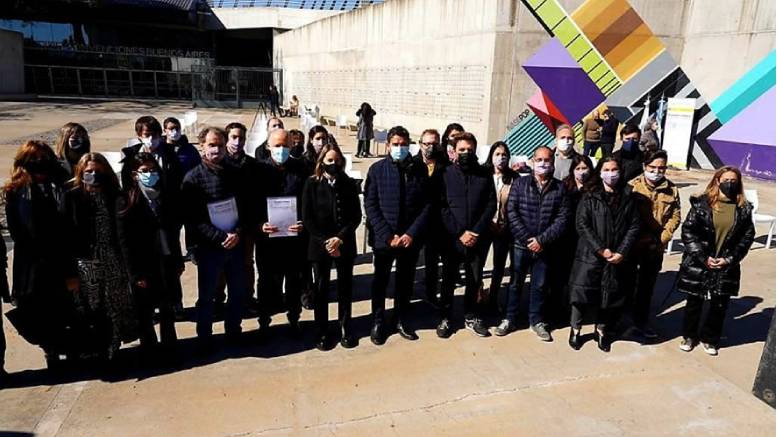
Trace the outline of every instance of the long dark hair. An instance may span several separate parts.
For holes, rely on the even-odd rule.
[[[580,163],[584,163],[588,168],[590,172],[589,179],[594,177],[595,171],[594,166],[591,160],[587,155],[581,154],[577,154],[573,156],[568,175],[562,181],[569,193],[577,190],[577,185],[575,177],[575,169]],[[585,189],[585,182],[582,189]]]
[[[134,177],[131,177],[129,186],[123,188],[126,198],[126,207],[117,213],[123,216],[134,207],[141,195],[139,184]],[[151,164],[153,170],[161,174],[161,170],[158,162],[152,154],[145,152],[141,152],[133,156],[130,162],[130,166],[131,172],[135,172],[142,166],[146,164]]]
[[[623,166],[621,160],[612,156],[604,157],[600,160],[598,162],[595,170],[589,179],[584,185],[583,189],[587,192],[603,190],[603,182],[601,176],[601,170],[604,164],[610,162],[615,162],[617,165],[621,176],[617,184],[613,189],[616,192],[621,190],[626,185],[626,181],[623,172]]]
[[[324,172],[323,167],[323,161],[326,155],[330,151],[335,151],[338,156],[337,159],[339,165],[344,168],[345,164],[345,158],[341,150],[337,145],[333,144],[325,144],[322,148],[316,160],[316,164],[313,177],[320,181],[323,176]],[[345,175],[344,171],[345,170],[341,171],[341,175]]]
[[[496,149],[500,147],[504,148],[507,158],[507,164],[505,168],[501,170],[502,172],[502,182],[509,185],[515,176],[514,171],[510,168],[509,163],[511,155],[508,145],[503,141],[496,141],[489,149],[487,160],[483,166],[492,176],[494,174],[495,170],[492,159]]]
[[[320,125],[314,125],[309,131],[306,146],[306,153],[311,159],[315,161],[317,159],[317,155],[313,146],[312,141],[314,137],[317,133],[324,133],[327,138],[324,142],[325,146],[329,140],[330,135],[326,128]]]
[[[375,112],[371,106],[368,102],[363,102],[360,107],[356,114],[358,116],[362,116],[365,120],[366,121],[370,122],[375,114]]]
[[[441,144],[446,145],[447,147],[449,137],[452,131],[456,130],[460,132],[465,132],[465,130],[460,123],[450,123],[446,127],[442,136],[441,137]]]

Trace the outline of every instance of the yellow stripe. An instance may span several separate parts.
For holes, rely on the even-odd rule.
[[[606,31],[612,23],[625,14],[631,8],[629,4],[622,0],[616,0],[611,2],[610,6],[593,20],[588,22],[584,25],[576,20],[581,29],[592,42],[600,35]],[[599,1],[592,0],[586,3],[599,3]]]
[[[608,24],[613,22],[609,9],[615,3],[620,3],[625,0],[587,0],[570,15],[577,25],[583,30],[595,21],[600,21]],[[600,19],[601,14],[607,19]]]
[[[609,53],[607,57],[608,61],[624,82],[630,79],[661,51],[664,47],[660,40],[651,34],[645,23],[638,28],[638,31],[646,31],[649,36],[643,33],[636,37],[630,36]]]

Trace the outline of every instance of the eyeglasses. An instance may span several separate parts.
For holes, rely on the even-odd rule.
[[[646,165],[646,169],[653,171],[664,172],[667,170],[667,166],[657,166],[649,165],[650,164]]]

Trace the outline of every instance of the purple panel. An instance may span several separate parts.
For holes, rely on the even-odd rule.
[[[754,144],[775,146],[775,138],[777,134],[777,127],[775,123],[776,111],[776,100],[775,87],[772,87],[709,137],[709,141],[717,141],[747,144]]]
[[[539,51],[523,63],[523,68],[532,67],[546,67],[571,68],[580,69],[579,64],[573,59],[565,48],[556,38],[552,38],[549,42],[542,46]]]
[[[775,180],[775,146],[754,144],[746,144],[735,142],[716,140],[708,137],[708,141],[714,150],[721,159],[724,164],[738,167],[745,174],[753,177]]]
[[[606,99],[601,92],[581,68],[572,68],[536,67],[524,65],[524,69],[551,101],[571,123],[576,123]]]

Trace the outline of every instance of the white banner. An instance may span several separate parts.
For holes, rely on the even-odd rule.
[[[663,135],[663,149],[668,153],[668,165],[676,168],[688,170],[688,166],[689,152],[692,141],[691,136],[696,104],[696,99],[690,98],[669,98],[667,101],[667,107],[666,120]]]

